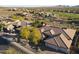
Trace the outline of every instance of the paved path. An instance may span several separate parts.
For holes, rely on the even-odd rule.
[[[29,54],[33,54],[35,53],[22,46],[18,43],[12,41],[12,38],[2,37],[2,38],[7,40],[11,43],[10,44],[16,47],[25,53]]]

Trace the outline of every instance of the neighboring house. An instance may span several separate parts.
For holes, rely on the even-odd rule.
[[[42,30],[43,28],[42,32],[46,37],[45,39],[44,37],[45,46],[52,49],[53,50],[59,51],[60,52],[69,53],[70,52],[70,48],[72,43],[72,41],[76,32],[76,30],[72,29],[62,29],[50,27],[43,27]]]
[[[49,17],[53,17],[53,14],[50,12],[46,12],[46,16]]]
[[[7,10],[9,11],[17,11],[17,8],[11,8],[9,9]]]
[[[16,20],[13,25],[15,25],[17,27],[21,26],[21,21],[20,20]]]
[[[14,26],[11,24],[7,26],[7,30],[10,31],[14,31]]]
[[[9,22],[3,21],[2,24],[4,25],[3,30],[5,32],[13,32],[14,30],[13,22]]]
[[[21,21],[17,20],[18,21],[15,21],[13,25],[15,25],[17,27],[21,26],[19,27],[28,26],[29,26],[33,23],[25,20]]]
[[[25,20],[31,20],[33,17],[33,15],[29,13],[26,13],[25,16]]]

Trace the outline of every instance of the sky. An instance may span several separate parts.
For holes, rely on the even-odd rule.
[[[24,6],[29,7],[33,7],[37,6],[35,7],[42,6],[48,6],[61,5],[71,5],[69,6],[78,5],[79,4],[79,0],[0,0],[0,6]]]

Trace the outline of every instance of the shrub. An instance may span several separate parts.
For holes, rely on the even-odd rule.
[[[34,28],[33,27],[31,34],[30,33],[30,38],[31,42],[35,44],[36,45],[38,45],[41,39],[41,34],[39,30],[40,29]]]
[[[17,21],[15,20],[20,20],[20,21],[24,20],[24,17],[20,16],[13,15],[13,17],[12,15],[13,20]]]
[[[28,39],[30,34],[29,28],[25,27],[22,27],[20,31],[20,36],[25,39]]]
[[[35,20],[33,24],[32,25],[32,26],[37,27],[41,27],[42,26],[42,22],[39,20]]]

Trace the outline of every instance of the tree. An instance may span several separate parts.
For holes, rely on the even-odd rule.
[[[24,17],[15,15],[12,15],[12,17],[14,21],[19,20],[21,21],[24,20]]]
[[[20,32],[20,36],[25,39],[28,39],[30,34],[29,28],[27,27],[22,27]]]
[[[41,39],[41,34],[39,30],[40,29],[34,28],[33,28],[30,35],[30,39],[33,44],[38,45]]]
[[[37,51],[39,44],[41,40],[41,34],[38,28],[26,26],[27,27],[22,27],[20,32],[20,36],[25,39],[28,39],[29,40],[29,44],[30,42],[33,48],[34,46]]]
[[[1,23],[0,25],[0,31],[4,30],[3,29],[3,25]]]
[[[42,22],[39,20],[35,20],[35,21],[32,25],[32,26],[37,27],[41,27],[42,26]]]

